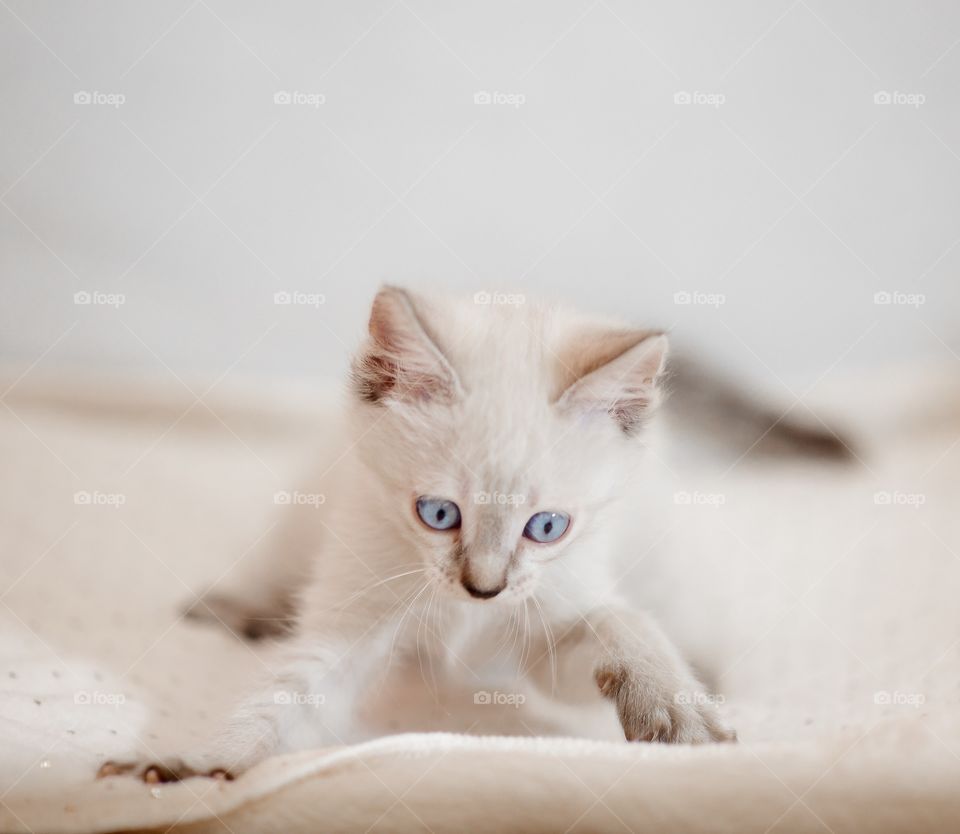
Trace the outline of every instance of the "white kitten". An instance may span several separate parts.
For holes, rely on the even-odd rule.
[[[362,695],[393,661],[428,655],[440,667],[456,641],[457,654],[492,663],[507,624],[518,609],[534,606],[541,625],[529,639],[542,642],[544,661],[526,671],[535,685],[562,667],[612,701],[627,740],[699,743],[733,739],[683,659],[650,617],[625,605],[617,589],[618,536],[638,511],[628,500],[630,480],[643,470],[648,421],[656,407],[667,345],[666,337],[532,304],[483,306],[422,297],[388,286],[374,300],[368,338],[354,361],[348,436],[341,457],[313,488],[328,498],[313,527],[287,533],[288,547],[258,564],[259,576],[235,598],[209,597],[202,603],[219,618],[245,624],[297,610],[283,673],[241,705],[212,749],[144,771],[148,780],[180,778],[191,773],[240,772],[270,754],[354,740],[364,733],[356,709]],[[123,769],[107,764],[104,774]]]

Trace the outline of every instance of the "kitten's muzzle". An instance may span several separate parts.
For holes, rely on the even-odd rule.
[[[503,591],[508,585],[507,575],[511,554],[487,541],[482,541],[473,546],[463,546],[460,551],[460,581],[465,590],[475,599],[491,599]]]

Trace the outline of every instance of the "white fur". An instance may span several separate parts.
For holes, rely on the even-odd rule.
[[[326,495],[324,507],[310,513],[311,528],[296,528],[297,545],[261,560],[257,582],[239,589],[239,612],[267,612],[308,559],[308,578],[297,591],[298,618],[284,672],[243,703],[213,749],[188,757],[184,771],[242,770],[271,753],[353,741],[365,735],[362,717],[363,694],[381,685],[392,663],[419,663],[426,687],[462,678],[537,686],[555,700],[599,699],[601,690],[613,703],[628,738],[695,742],[730,739],[707,701],[688,697],[702,688],[651,618],[626,606],[618,591],[618,537],[636,512],[626,500],[631,482],[644,467],[645,441],[638,428],[656,405],[656,379],[663,366],[666,338],[531,303],[518,308],[429,300],[387,287],[375,300],[370,337],[355,361],[357,390],[346,418],[342,457],[303,488]],[[433,495],[456,502],[463,516],[460,530],[436,532],[417,519],[416,497]],[[554,544],[539,544],[523,537],[525,522],[539,510],[564,511],[572,520],[566,534]],[[506,588],[492,600],[473,599],[460,583],[465,569],[485,587],[506,578]]]

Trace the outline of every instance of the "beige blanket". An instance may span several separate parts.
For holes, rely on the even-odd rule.
[[[3,463],[0,583],[0,831],[401,831],[927,831],[960,829],[960,513],[960,389],[954,372],[888,373],[874,385],[846,383],[823,407],[854,428],[861,461],[848,469],[744,464],[731,470],[686,462],[666,489],[723,495],[723,504],[676,504],[676,524],[660,547],[677,573],[701,577],[665,606],[669,627],[693,654],[716,669],[724,713],[740,732],[740,744],[693,749],[622,743],[605,725],[584,723],[583,734],[611,740],[415,733],[276,758],[229,784],[200,780],[152,788],[129,778],[93,781],[99,762],[146,748],[160,755],[197,744],[235,694],[271,662],[271,648],[244,644],[217,629],[181,620],[178,606],[191,593],[232,570],[276,521],[275,491],[294,488],[327,399],[253,387],[196,398],[144,383],[44,378],[35,371],[15,384],[0,408],[0,453]],[[507,716],[490,711],[474,732],[517,732]],[[425,727],[422,717],[407,721],[400,701],[386,724]],[[670,596],[670,577],[658,579],[657,596]]]

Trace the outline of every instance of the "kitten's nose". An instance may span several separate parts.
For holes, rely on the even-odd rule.
[[[463,586],[471,596],[481,599],[489,599],[497,596],[506,586],[505,582],[498,586],[490,589],[482,589],[476,586],[467,578],[463,578],[462,581]]]

